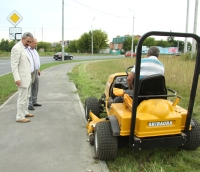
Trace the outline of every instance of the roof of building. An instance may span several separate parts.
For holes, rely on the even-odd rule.
[[[128,37],[131,37],[131,35],[127,35],[123,36],[118,36],[114,38],[113,39],[112,43],[115,44],[123,43]],[[140,35],[136,35],[133,37],[142,37]]]

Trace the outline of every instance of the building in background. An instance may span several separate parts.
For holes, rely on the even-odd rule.
[[[122,54],[120,53],[124,51],[123,48],[124,41],[128,38],[133,36],[129,35],[120,36],[119,35],[115,37],[111,43],[110,41],[110,53],[113,54]],[[140,39],[141,36],[140,35],[136,35],[135,34],[134,39]]]

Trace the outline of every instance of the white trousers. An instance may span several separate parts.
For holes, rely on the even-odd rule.
[[[20,120],[25,118],[25,115],[29,114],[28,110],[28,106],[30,94],[30,85],[28,88],[24,87],[18,87],[18,94],[17,107],[17,111],[16,120]]]

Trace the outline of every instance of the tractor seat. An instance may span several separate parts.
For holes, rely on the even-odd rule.
[[[157,75],[152,75],[144,77],[145,78],[140,79],[139,84],[139,89],[138,96],[148,96],[146,97],[138,97],[138,106],[143,100],[147,100],[149,99],[148,95],[154,96],[150,98],[160,98],[167,99],[167,96],[162,96],[164,97],[157,96],[160,95],[167,95],[167,91],[165,83],[165,77],[162,75],[155,74]]]

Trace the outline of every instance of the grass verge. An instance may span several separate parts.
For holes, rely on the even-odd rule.
[[[14,81],[12,73],[9,73],[0,77],[0,105],[2,104],[17,91],[17,88],[14,82]],[[67,61],[61,62],[63,61],[50,63],[44,64],[42,64],[40,68],[41,71],[50,67],[58,65],[67,63],[78,62],[78,60],[75,60],[71,61]]]
[[[200,161],[200,148],[195,151],[187,151],[177,148],[171,148],[148,150],[138,151],[140,152],[134,151],[130,148],[125,147],[118,150],[118,154],[115,160],[106,162],[111,172],[166,172],[170,171],[177,172],[189,172],[187,171],[195,172],[199,171]],[[110,74],[117,72],[121,72],[125,71],[127,67],[133,65],[135,62],[133,58],[120,59],[105,61],[82,64],[75,67],[69,75],[71,80],[75,83],[79,95],[83,104],[85,99],[90,96],[100,97],[104,91],[107,79]],[[179,57],[173,58],[164,56],[159,58],[165,66],[165,75],[167,86],[177,91],[179,96],[182,98],[179,105],[187,109],[189,100],[192,79],[194,67],[194,61],[184,61]],[[200,90],[199,84],[198,83],[197,93],[194,108],[194,115],[197,120],[200,121],[200,110],[199,108],[200,98],[199,94]]]
[[[17,91],[17,87],[15,85],[12,73],[8,73],[8,74],[1,76],[0,77],[0,105],[2,104]],[[65,61],[57,61],[52,63],[42,64],[40,68],[41,71],[47,68],[58,65],[68,63],[78,62],[81,60],[70,60],[72,61],[67,60]],[[106,59],[94,59],[97,60],[108,60]],[[92,60],[91,58],[90,60]]]

